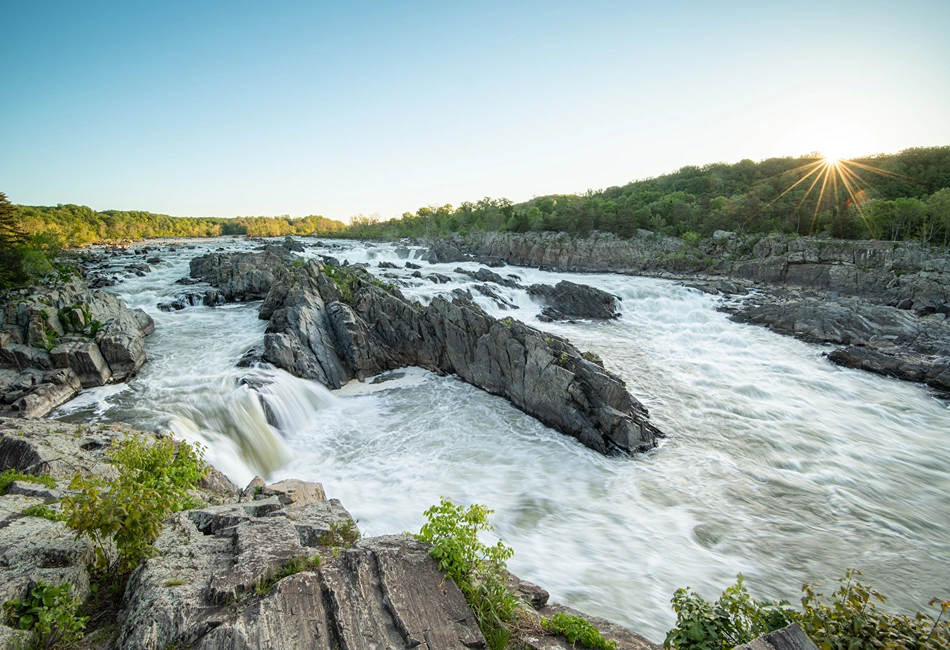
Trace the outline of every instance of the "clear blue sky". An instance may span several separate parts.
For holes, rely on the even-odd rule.
[[[222,2],[57,2],[5,0],[0,55],[4,99],[0,104],[0,188],[15,204],[79,203],[98,209],[141,209],[178,215],[320,214],[344,220],[356,212],[390,217],[426,205],[504,196],[517,201],[552,192],[582,192],[668,172],[684,165],[826,151],[851,155],[950,144],[950,0],[581,2]]]

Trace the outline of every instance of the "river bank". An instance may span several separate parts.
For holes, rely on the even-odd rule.
[[[857,567],[894,597],[888,604],[913,612],[941,590],[929,567],[945,554],[948,535],[939,488],[947,467],[940,435],[950,424],[945,407],[917,386],[834,367],[821,355],[829,349],[732,322],[718,310],[724,299],[660,279],[611,274],[558,274],[526,268],[494,268],[493,273],[524,288],[495,283],[476,262],[426,263],[419,245],[302,241],[301,263],[333,256],[340,266],[362,264],[380,281],[396,285],[406,298],[424,305],[458,290],[498,321],[510,317],[595,354],[650,411],[651,418],[667,435],[656,449],[632,459],[604,457],[511,407],[507,402],[451,377],[414,369],[396,370],[332,391],[279,370],[235,365],[250,347],[263,344],[269,322],[257,318],[263,302],[201,304],[214,287],[189,277],[189,262],[198,255],[251,252],[266,243],[221,239],[108,257],[93,271],[116,281],[108,290],[154,319],[157,330],[146,339],[149,360],[129,382],[88,389],[51,415],[75,422],[127,422],[143,430],[168,431],[209,445],[209,458],[242,485],[258,474],[323,482],[327,492],[340,497],[369,536],[419,529],[423,511],[445,494],[458,503],[485,503],[496,510],[497,532],[516,550],[513,571],[549,589],[556,600],[619,622],[658,641],[673,623],[668,601],[675,588],[690,585],[712,596],[743,571],[760,596],[796,599],[800,584]],[[618,297],[617,318],[541,321],[544,306],[526,288],[565,281],[589,285]],[[147,272],[127,269],[153,255],[161,258]]]

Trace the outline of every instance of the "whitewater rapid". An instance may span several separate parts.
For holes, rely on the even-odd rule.
[[[333,392],[270,367],[238,368],[234,364],[249,347],[262,341],[266,323],[257,319],[257,303],[163,313],[155,305],[197,288],[176,285],[192,257],[215,249],[248,250],[255,244],[223,238],[160,254],[164,261],[143,277],[130,277],[111,289],[133,307],[143,308],[156,320],[156,332],[147,340],[149,361],[131,383],[89,390],[54,414],[63,419],[121,421],[144,429],[167,430],[208,446],[208,459],[241,485],[258,473],[272,481],[291,477],[319,481],[355,515],[365,536],[419,530],[424,510],[444,495],[459,503],[483,503],[494,509],[495,532],[516,552],[509,565],[515,573],[548,589],[557,601],[620,622],[659,642],[675,618],[668,604],[674,589],[688,585],[713,598],[742,571],[754,596],[797,600],[803,581],[823,581],[826,594],[850,566],[887,595],[892,608],[916,612],[933,596],[950,598],[950,409],[922,387],[833,366],[822,355],[828,350],[734,322],[716,310],[720,299],[662,280],[606,274],[574,275],[511,267],[493,269],[526,285],[567,279],[596,286],[621,297],[621,318],[612,322],[540,323],[536,318],[539,308],[523,290],[492,287],[520,309],[505,309],[473,290],[474,299],[491,315],[512,317],[569,339],[580,349],[596,352],[650,410],[652,421],[669,435],[657,450],[633,458],[603,457],[516,410],[507,403],[453,378],[407,368]],[[406,297],[426,302],[436,294],[479,284],[453,269],[477,270],[475,263],[430,265],[410,256],[424,277],[436,271],[453,279],[445,285],[414,277],[395,245],[332,242],[304,253],[367,263],[374,274],[400,286]],[[378,269],[380,260],[398,265],[400,269]]]

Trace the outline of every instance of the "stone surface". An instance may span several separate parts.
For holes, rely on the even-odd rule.
[[[561,280],[555,287],[539,284],[531,285],[528,289],[529,295],[539,299],[547,305],[542,313],[549,318],[556,320],[575,318],[609,319],[618,318],[619,314],[616,310],[616,297],[604,291],[589,286]]]
[[[322,485],[318,483],[301,481],[296,479],[287,479],[262,488],[261,494],[265,497],[276,496],[282,505],[303,506],[318,501],[327,501]]]
[[[817,650],[817,647],[796,622],[784,628],[759,637],[748,643],[737,646],[734,650]]]

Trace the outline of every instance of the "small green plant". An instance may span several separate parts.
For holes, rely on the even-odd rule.
[[[360,535],[359,531],[353,520],[348,519],[344,522],[331,522],[329,526],[329,530],[318,537],[317,542],[319,546],[339,547],[346,548],[351,546],[359,539]]]
[[[165,587],[172,587],[179,586],[187,584],[187,581],[179,578],[173,578],[165,581]]]
[[[792,621],[792,611],[788,602],[758,601],[752,598],[744,586],[744,577],[739,573],[736,583],[725,590],[716,602],[710,603],[689,589],[678,589],[674,594],[672,601],[673,608],[677,615],[677,624],[667,635],[663,646],[679,650],[730,650],[736,646],[750,641],[761,635],[784,627]]]
[[[432,507],[425,512],[427,520],[415,538],[433,545],[430,555],[438,561],[439,569],[454,581],[469,603],[487,643],[492,650],[503,650],[511,637],[509,627],[515,623],[517,611],[522,603],[506,584],[506,562],[514,552],[500,541],[490,546],[479,540],[479,532],[492,530],[487,516],[493,512],[484,506],[475,504],[467,508],[455,505],[443,496],[439,505]]]
[[[544,629],[550,632],[564,636],[572,644],[580,643],[587,648],[602,650],[617,650],[616,642],[605,639],[599,630],[598,630],[586,620],[576,616],[558,613],[550,619],[542,618],[540,623]]]
[[[596,353],[589,351],[585,351],[587,352],[582,353],[582,357],[589,362],[596,363],[601,361],[601,357]]]
[[[355,306],[356,300],[355,295],[356,291],[359,287],[359,279],[354,272],[343,268],[330,265],[326,265],[324,270],[325,274],[334,280],[341,294],[341,302],[351,306]]]
[[[64,522],[68,520],[67,516],[48,507],[43,505],[37,505],[26,508],[21,513],[26,516],[31,516],[44,518],[53,521],[59,521]]]
[[[15,469],[8,469],[0,473],[0,495],[5,495],[14,481],[24,481],[43,485],[51,489],[57,487],[57,481],[52,477],[47,475],[39,476],[21,473]]]
[[[72,584],[67,582],[56,587],[37,581],[26,598],[7,601],[3,606],[10,625],[23,630],[32,630],[36,635],[39,646],[43,648],[51,648],[59,644],[66,645],[74,643],[82,638],[87,618],[76,615],[81,601],[72,595]]]
[[[203,460],[203,447],[182,442],[177,447],[171,439],[160,439],[151,444],[142,437],[130,436],[115,444],[108,455],[119,471],[119,477],[110,483],[77,474],[69,487],[79,493],[63,500],[64,510],[68,517],[67,526],[76,531],[77,537],[87,536],[95,541],[98,566],[102,570],[115,568],[122,572],[129,571],[155,552],[152,543],[161,532],[161,523],[170,513],[191,507],[196,503],[187,493],[208,470]],[[105,545],[108,539],[114,540],[118,553],[118,567],[110,567]]]
[[[828,603],[812,584],[803,585],[802,611],[795,610],[786,602],[757,601],[750,596],[744,587],[741,574],[736,584],[726,590],[715,603],[710,603],[687,589],[677,590],[672,600],[677,616],[676,626],[667,635],[664,646],[678,650],[727,650],[793,622],[798,623],[810,638],[823,650],[888,650],[893,649],[934,650],[950,648],[950,622],[943,619],[950,611],[950,601],[930,600],[930,606],[938,605],[941,611],[936,618],[920,612],[913,617],[877,611],[874,601],[884,604],[884,596],[859,580],[860,571],[849,569]]]
[[[261,582],[254,588],[258,596],[262,596],[269,592],[280,580],[295,574],[318,568],[320,564],[321,559],[319,555],[310,556],[302,555],[293,558],[269,579]]]

